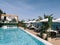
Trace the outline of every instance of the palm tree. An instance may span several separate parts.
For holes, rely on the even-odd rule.
[[[44,19],[49,18],[49,16],[52,16],[53,14],[48,15],[44,14]]]
[[[50,31],[47,33],[48,37],[51,37],[51,33],[50,32],[52,25],[52,20],[53,18],[51,14],[48,18],[48,24],[49,26],[47,31]]]
[[[52,18],[53,18],[51,14],[48,18],[49,29],[50,28],[51,30],[52,22]]]
[[[53,14],[49,15],[44,15],[44,18],[48,18],[48,22],[42,22],[43,26],[42,25],[42,30],[41,35],[48,30],[51,30],[52,23],[52,19],[53,17],[52,16]],[[49,32],[47,35],[50,36],[51,36]]]
[[[44,19],[48,18],[50,16],[45,14],[44,15]]]

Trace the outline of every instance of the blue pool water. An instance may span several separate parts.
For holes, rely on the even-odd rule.
[[[22,30],[18,28],[10,28],[6,29],[0,28],[0,45],[46,45],[35,38],[28,34]]]

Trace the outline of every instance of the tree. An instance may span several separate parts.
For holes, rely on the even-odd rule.
[[[40,16],[38,16],[38,19],[42,20],[43,18]]]
[[[32,19],[33,22],[35,19]]]
[[[48,18],[50,16],[45,14],[44,15],[44,19]]]
[[[48,18],[48,23],[49,27],[47,31],[48,31],[47,35],[49,36],[47,37],[51,37],[51,32],[48,32],[51,30],[52,24],[52,20],[53,18],[51,14]]]
[[[22,21],[18,21],[18,25],[22,27],[23,25],[24,20],[20,20]]]
[[[51,35],[48,31],[48,34],[47,31],[47,30],[51,30],[52,22],[52,17],[53,19],[52,15],[54,14],[49,15],[45,15],[44,13],[44,18],[48,18],[48,22],[42,22],[43,26],[42,27],[41,36],[41,38],[44,32],[45,34],[46,32],[48,37],[50,37]]]
[[[2,14],[7,14],[5,12]]]
[[[49,18],[49,16],[52,16],[53,14],[48,15],[44,14],[44,19]]]
[[[50,27],[51,29],[52,23],[52,18],[53,18],[51,14],[48,18],[49,29]]]
[[[31,21],[31,19],[28,19],[28,21]]]
[[[38,16],[38,20],[37,18],[36,21],[39,21],[43,19],[41,16]]]
[[[1,19],[1,14],[3,14],[3,12],[0,8],[0,21]]]
[[[16,22],[16,19],[14,18],[13,17],[12,22]]]
[[[24,23],[25,21],[26,20],[21,20],[21,23]]]
[[[0,8],[0,14],[3,14],[3,12]]]

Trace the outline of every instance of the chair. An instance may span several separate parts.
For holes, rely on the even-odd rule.
[[[41,27],[39,26],[37,29],[35,26],[34,31],[36,32],[40,32],[41,31]]]
[[[56,38],[56,32],[51,32],[51,38]]]

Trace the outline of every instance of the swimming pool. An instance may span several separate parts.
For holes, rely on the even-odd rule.
[[[27,33],[21,29],[19,28],[8,28],[6,29],[0,28],[0,45],[46,45],[44,43],[38,40]]]

